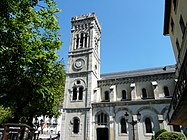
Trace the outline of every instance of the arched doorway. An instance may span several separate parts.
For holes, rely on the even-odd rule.
[[[97,128],[97,140],[109,140],[109,132],[108,128]]]

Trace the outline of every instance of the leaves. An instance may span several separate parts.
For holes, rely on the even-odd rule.
[[[9,108],[5,108],[2,106],[0,106],[0,115],[1,113],[0,118],[0,124],[4,123],[5,122],[10,119],[12,114],[11,113],[10,109]]]
[[[184,134],[180,132],[173,132],[175,131],[171,132],[168,132],[168,131],[164,129],[159,129],[161,130],[158,130],[152,138],[151,140],[186,140],[186,138]]]
[[[184,134],[180,132],[164,132],[160,134],[156,139],[157,140],[186,140],[186,138]]]
[[[45,7],[40,8],[36,7],[38,0],[21,0],[2,0],[0,3],[0,77],[2,77],[0,81],[0,105],[3,105],[5,107],[9,107],[13,113],[14,121],[18,122],[21,121],[28,121],[32,117],[36,115],[41,114],[45,115],[46,112],[49,111],[50,115],[54,115],[58,114],[57,109],[58,103],[61,99],[63,92],[65,75],[64,66],[61,62],[57,62],[58,56],[56,52],[62,44],[58,35],[59,25],[55,13],[60,11],[56,6],[55,1],[45,0]]]

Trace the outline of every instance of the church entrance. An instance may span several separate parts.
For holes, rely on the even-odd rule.
[[[109,140],[109,133],[108,128],[97,128],[97,140]]]

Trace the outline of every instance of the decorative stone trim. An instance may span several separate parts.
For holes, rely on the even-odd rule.
[[[149,104],[147,105],[154,104],[168,104],[172,101],[171,100],[170,98],[166,98],[164,99],[154,99],[140,100],[142,99],[138,100],[124,101],[123,102],[119,101],[113,102],[106,102],[92,103],[92,107],[95,108],[109,107],[118,106],[123,106],[138,105],[145,105]]]
[[[130,77],[125,78],[121,77],[123,78],[112,79],[102,80],[102,79],[98,81],[98,85],[99,87],[106,86],[115,85],[124,84],[131,83],[142,82],[151,81],[155,81],[167,79],[175,79],[175,77],[176,77],[174,73],[169,73],[169,74],[153,75],[148,76],[132,77],[134,78]]]
[[[63,108],[63,111],[69,113],[78,113],[86,111],[90,111],[91,108]]]

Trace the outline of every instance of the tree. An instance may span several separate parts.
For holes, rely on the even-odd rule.
[[[180,132],[173,132],[175,131],[171,132],[168,132],[168,131],[164,129],[159,129],[161,130],[158,130],[152,138],[151,140],[186,140],[186,138],[184,134]]]
[[[61,11],[56,6],[56,2],[53,0],[46,0],[42,2],[42,6],[38,6],[38,0],[1,0],[0,3],[0,80],[0,104],[7,108],[7,106],[11,110],[13,119],[8,121],[26,123],[31,125],[33,117],[40,115],[46,115],[46,111],[51,116],[58,114],[57,108],[59,102],[62,102],[65,75],[64,66],[61,61],[57,62],[58,56],[56,53],[59,50],[62,43],[58,34],[59,27],[57,19],[55,14]]]
[[[1,113],[0,118],[0,124],[4,123],[5,122],[9,119],[10,119],[12,115],[11,116],[11,112],[9,108],[7,108],[5,109],[4,107],[0,106],[0,115]]]
[[[157,140],[186,140],[186,138],[184,134],[180,132],[164,132],[160,134],[156,139]]]
[[[164,129],[159,129],[161,130],[158,130],[152,138],[151,140],[156,140],[157,137],[162,133],[168,131]]]

